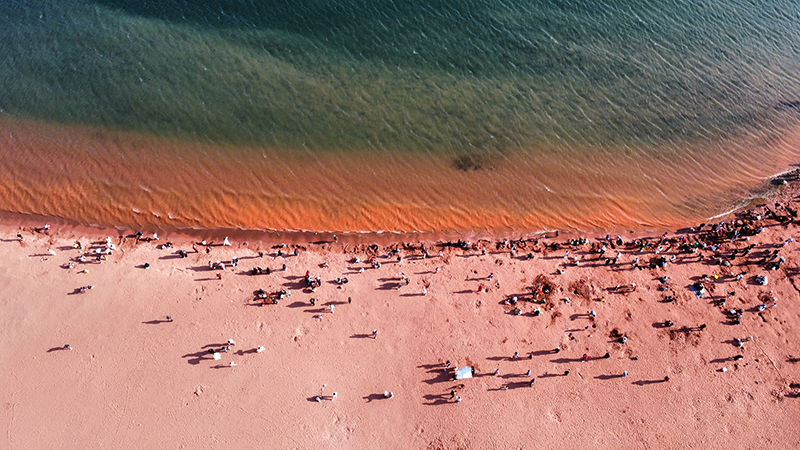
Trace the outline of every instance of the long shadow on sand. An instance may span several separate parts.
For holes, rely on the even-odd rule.
[[[446,404],[451,403],[449,400],[449,396],[445,394],[427,394],[422,397],[428,402],[422,404],[429,406],[433,406]]]
[[[608,374],[604,375],[600,375],[593,378],[603,380],[608,380],[620,378],[624,378],[624,375],[618,374]]]
[[[192,365],[198,365],[202,360],[206,360],[208,359],[213,360],[213,354],[206,350],[205,351],[201,351],[184,355],[183,354],[182,358],[188,358],[188,363]]]
[[[59,346],[61,347],[54,347],[47,350],[48,353],[58,351],[67,350],[69,349],[63,346]]]
[[[630,383],[639,386],[644,386],[654,384],[664,383],[666,381],[662,379],[657,379],[659,380],[641,380],[634,382]]]
[[[349,337],[352,339],[362,339],[371,338],[374,336],[371,334],[354,334]]]
[[[362,399],[366,400],[366,404],[376,400],[383,400],[387,399],[383,394],[373,393],[375,394],[370,394],[366,396],[362,397]]]
[[[487,389],[490,391],[500,391],[521,388],[526,388],[530,387],[530,381],[520,381],[518,382],[509,382],[498,388]]]

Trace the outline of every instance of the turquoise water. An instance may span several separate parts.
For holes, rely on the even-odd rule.
[[[70,124],[75,123],[221,142],[254,143],[284,147],[424,150],[501,152],[544,144],[604,146],[611,144],[650,146],[683,139],[714,139],[774,120],[779,102],[799,99],[800,6],[797,2],[773,1],[664,2],[660,1],[561,2],[321,1],[36,1],[5,1],[0,8],[4,66],[0,72],[0,106],[5,114]]]
[[[421,152],[449,158],[455,171],[488,168],[511,157],[533,167],[540,181],[587,161],[603,160],[604,172],[595,186],[612,197],[623,180],[609,178],[612,172],[644,173],[643,167],[668,161],[691,170],[709,169],[701,162],[712,156],[732,161],[735,182],[751,182],[764,174],[744,172],[770,154],[768,146],[752,151],[725,144],[756,135],[777,141],[797,123],[800,92],[800,3],[785,1],[416,1],[234,1],[11,0],[0,3],[0,112],[7,117],[172,138],[213,145],[247,147],[254,154],[275,149],[298,152],[312,159],[324,152],[375,152],[401,162]],[[713,210],[707,205],[687,208],[687,217]],[[649,220],[658,215],[658,206],[648,206]],[[550,167],[536,167],[545,153]],[[671,205],[688,204],[688,199],[670,199]],[[446,205],[451,199],[429,200]]]

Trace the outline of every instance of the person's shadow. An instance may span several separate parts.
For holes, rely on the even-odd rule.
[[[374,394],[370,394],[366,396],[362,397],[362,398],[366,400],[367,404],[375,400],[379,400],[386,399],[386,398],[383,394],[379,394],[375,393]]]
[[[423,396],[428,403],[423,403],[428,406],[432,406],[446,404],[450,403],[447,396],[443,394],[428,394]]]

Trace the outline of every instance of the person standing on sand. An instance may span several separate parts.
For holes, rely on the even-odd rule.
[[[373,339],[377,339],[378,332],[377,329],[374,329],[372,333]]]

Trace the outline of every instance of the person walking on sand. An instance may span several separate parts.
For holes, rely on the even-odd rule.
[[[377,339],[378,332],[377,329],[374,329],[372,333],[373,339]]]
[[[329,307],[330,311],[333,315],[334,312],[334,308],[335,306],[334,304],[330,304]]]

